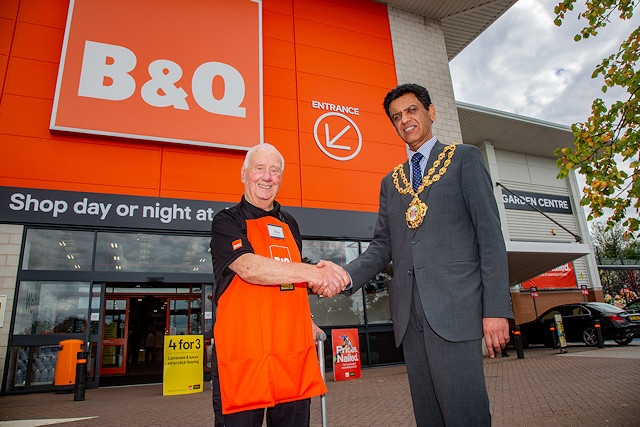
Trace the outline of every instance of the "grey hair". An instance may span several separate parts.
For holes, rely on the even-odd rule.
[[[280,152],[278,151],[276,147],[271,144],[267,143],[262,143],[256,145],[249,149],[245,157],[243,165],[245,169],[249,167],[250,159],[253,154],[257,151],[261,149],[270,149],[274,151],[277,155],[279,159],[281,167],[281,171],[284,172],[284,168],[285,164],[284,158]]]

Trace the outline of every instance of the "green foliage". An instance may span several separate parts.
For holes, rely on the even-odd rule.
[[[585,122],[572,125],[575,147],[555,150],[559,171],[558,178],[564,179],[571,170],[576,170],[587,178],[587,184],[583,190],[581,205],[590,207],[589,220],[603,216],[606,208],[613,212],[606,221],[609,228],[622,223],[626,233],[637,237],[640,227],[640,161],[638,155],[638,148],[640,144],[640,71],[637,66],[640,53],[640,27],[634,30],[620,46],[618,51],[603,59],[593,72],[592,79],[601,75],[604,81],[602,90],[605,94],[609,88],[617,87],[625,89],[628,99],[616,101],[609,108],[600,97],[592,102],[592,114]],[[586,0],[586,10],[578,16],[589,22],[573,40],[578,41],[597,35],[599,30],[607,25],[615,13],[623,20],[630,19],[639,0]],[[564,0],[555,7],[555,25],[560,26],[568,12],[572,11],[577,0]],[[636,211],[636,215],[627,216],[628,210]],[[628,169],[620,164],[627,164]]]
[[[610,228],[600,222],[593,222],[591,226],[591,238],[597,251],[598,265],[638,265],[640,258],[640,239],[630,237],[629,233],[625,233],[620,223]],[[640,293],[640,270],[632,269],[606,269],[600,268],[599,275],[605,296],[604,301],[621,307],[625,305],[627,299],[636,299],[636,293]],[[625,296],[622,291],[625,284],[630,291],[630,295]]]
[[[622,255],[623,259],[636,260],[640,260],[640,239],[635,239],[626,245],[622,251]]]
[[[640,258],[640,239],[631,237],[627,232],[626,234],[619,223],[610,228],[602,222],[595,222],[591,224],[591,239],[595,247],[599,258],[618,259],[635,260]]]

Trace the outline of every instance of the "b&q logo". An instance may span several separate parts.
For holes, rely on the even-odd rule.
[[[230,148],[246,149],[262,141],[262,93],[261,2],[253,0],[104,0],[71,0],[50,128],[56,130]]]

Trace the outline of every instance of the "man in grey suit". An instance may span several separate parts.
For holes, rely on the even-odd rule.
[[[384,99],[384,107],[398,134],[407,145],[410,160],[416,152],[422,154],[415,176],[408,160],[382,179],[378,217],[373,239],[366,251],[345,267],[351,278],[350,292],[357,290],[392,261],[394,274],[389,287],[391,312],[396,345],[403,347],[417,426],[482,426],[491,424],[488,396],[484,379],[481,342],[484,335],[489,356],[499,353],[509,340],[508,318],[513,318],[509,291],[507,257],[491,180],[478,149],[471,145],[441,144],[432,134],[432,124],[436,117],[436,111],[425,88],[414,84],[403,84],[391,90]]]

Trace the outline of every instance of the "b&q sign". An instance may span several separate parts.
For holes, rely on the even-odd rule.
[[[229,148],[246,149],[262,141],[262,87],[261,2],[252,0],[94,0],[72,0],[70,5],[50,128],[56,130]]]

